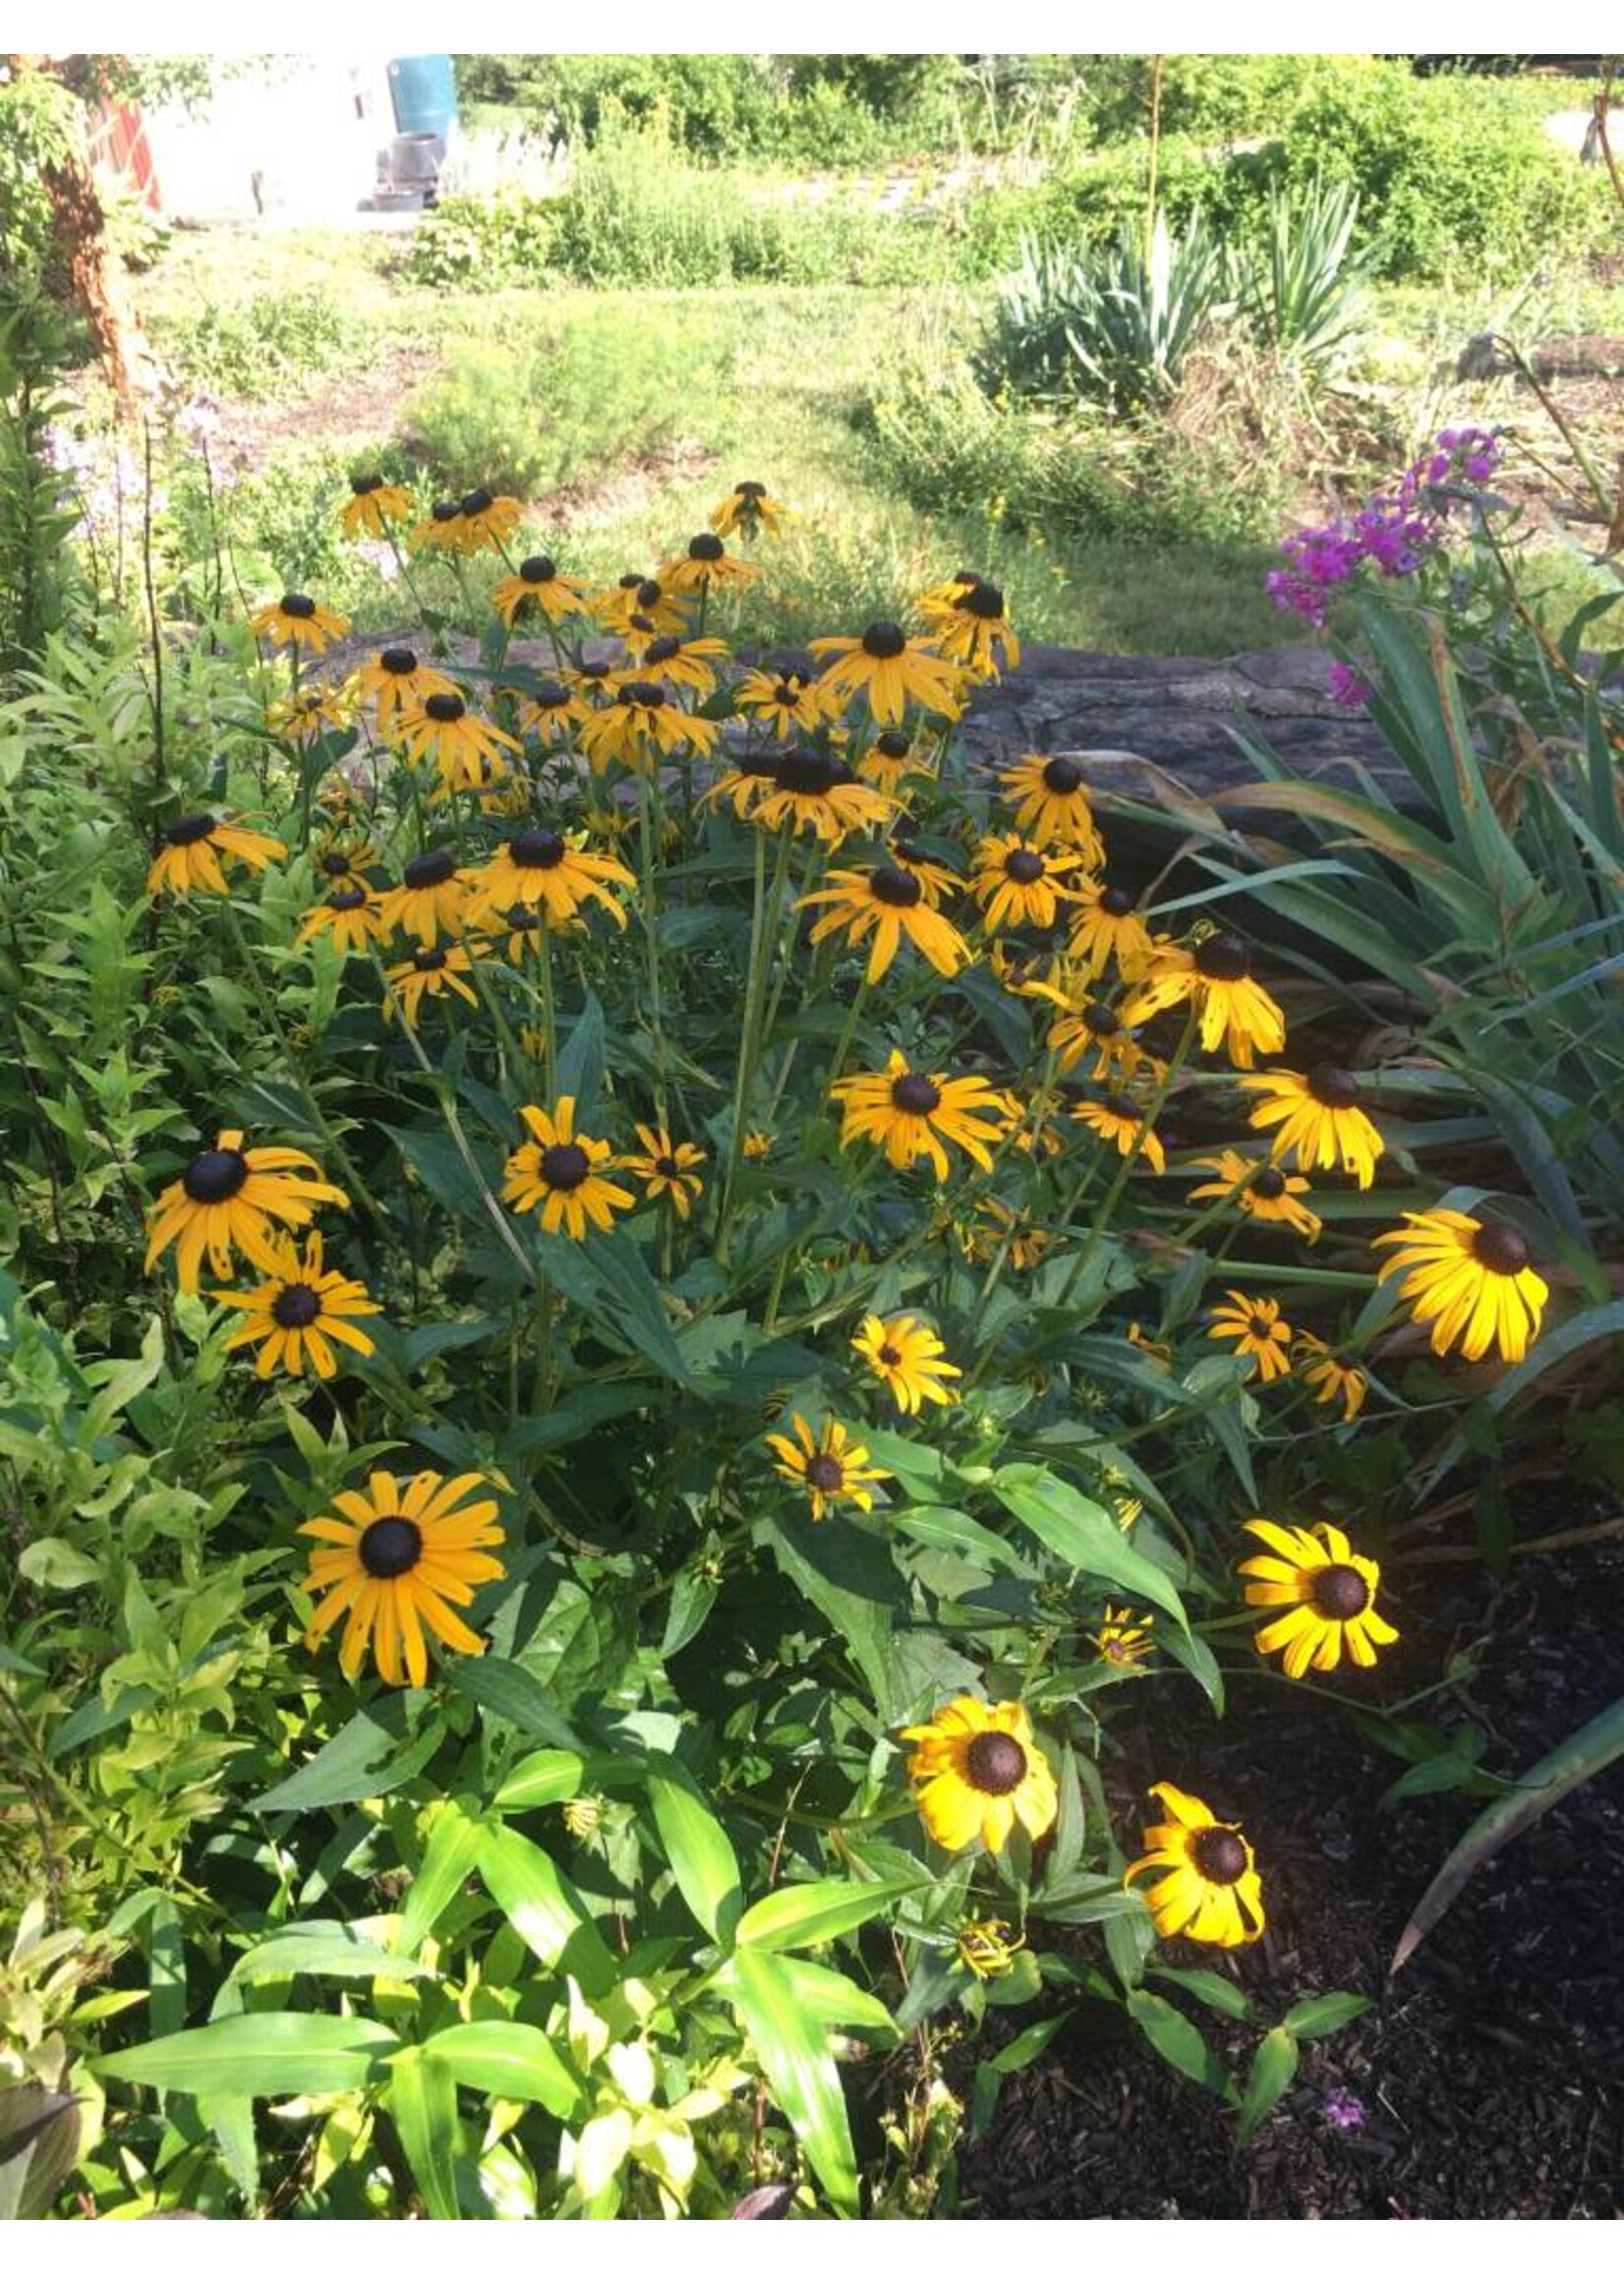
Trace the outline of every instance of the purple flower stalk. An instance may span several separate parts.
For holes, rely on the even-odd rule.
[[[1369,562],[1384,578],[1413,574],[1443,544],[1447,517],[1466,490],[1489,481],[1498,466],[1501,448],[1497,437],[1479,428],[1441,432],[1431,449],[1408,469],[1394,492],[1371,496],[1350,516],[1318,528],[1303,528],[1283,541],[1280,550],[1287,565],[1268,574],[1264,586],[1279,607],[1293,611],[1316,626],[1324,625],[1330,595]]]

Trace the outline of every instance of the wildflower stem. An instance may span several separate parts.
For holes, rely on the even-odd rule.
[[[768,969],[777,936],[792,835],[786,828],[780,836],[771,885],[766,884],[766,839],[762,830],[756,833],[753,916],[747,966],[743,1024],[737,1065],[728,1159],[719,1212],[715,1254],[719,1264],[726,1261],[733,1200],[746,1132],[748,1102],[759,1054]]]
[[[1193,1006],[1187,1018],[1182,1038],[1148,1101],[1131,1149],[1125,1154],[1095,1215],[1085,1241],[1058,1296],[1058,1307],[1065,1310],[1110,1224],[1121,1195],[1194,1040],[1196,1016]]]

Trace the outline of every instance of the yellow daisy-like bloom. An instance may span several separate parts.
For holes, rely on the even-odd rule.
[[[744,1160],[754,1162],[766,1159],[773,1149],[774,1139],[770,1133],[752,1130],[746,1133],[743,1147]]]
[[[1298,1166],[1305,1170],[1337,1166],[1357,1180],[1363,1191],[1372,1184],[1375,1164],[1385,1149],[1384,1138],[1360,1106],[1360,1082],[1352,1072],[1329,1066],[1315,1066],[1303,1075],[1282,1070],[1246,1077],[1241,1086],[1260,1097],[1248,1120],[1254,1130],[1274,1129],[1271,1151],[1277,1160],[1294,1153]]]
[[[777,756],[766,789],[754,802],[749,818],[764,829],[805,828],[834,847],[852,832],[885,826],[898,812],[896,801],[858,781],[845,761],[811,749],[793,747]],[[753,762],[758,768],[767,761],[759,758]],[[750,761],[740,760],[741,774]]]
[[[472,799],[482,814],[493,817],[517,818],[528,812],[532,801],[532,787],[522,769],[514,769],[499,753],[481,752],[462,761],[441,761],[439,775],[428,795],[430,807],[444,807],[460,796]]]
[[[272,702],[266,710],[266,726],[271,733],[305,751],[325,733],[343,730],[350,723],[350,710],[346,689],[313,688]]]
[[[1190,1166],[1215,1171],[1215,1181],[1192,1188],[1189,1196],[1192,1200],[1233,1198],[1246,1216],[1255,1222],[1285,1225],[1311,1243],[1318,1239],[1322,1226],[1321,1219],[1298,1197],[1311,1189],[1306,1178],[1289,1176],[1271,1164],[1259,1165],[1227,1148],[1218,1155],[1195,1159]]]
[[[213,1301],[251,1314],[227,1342],[229,1350],[259,1345],[255,1371],[264,1380],[280,1367],[293,1377],[302,1377],[307,1358],[319,1377],[330,1380],[338,1370],[333,1342],[368,1357],[376,1347],[368,1335],[352,1323],[357,1317],[377,1314],[382,1307],[370,1299],[365,1283],[325,1268],[322,1236],[314,1230],[308,1237],[302,1259],[292,1240],[276,1242],[280,1268],[253,1291],[215,1294]]]
[[[1148,1656],[1155,1647],[1153,1633],[1154,1613],[1136,1614],[1115,1607],[1108,1603],[1104,1607],[1100,1627],[1091,1638],[1100,1659],[1116,1666],[1131,1667]]]
[[[1151,1795],[1162,1803],[1170,1821],[1145,1833],[1146,1853],[1129,1867],[1124,1879],[1129,1885],[1143,1871],[1167,1873],[1145,1895],[1156,1930],[1163,1939],[1183,1934],[1199,1943],[1234,1949],[1255,1942],[1265,1929],[1261,1887],[1253,1850],[1237,1824],[1221,1822],[1204,1802],[1164,1781],[1151,1787]]]
[[[1297,1371],[1314,1388],[1316,1404],[1329,1405],[1341,1400],[1344,1421],[1350,1422],[1357,1418],[1366,1399],[1369,1379],[1363,1370],[1341,1359],[1322,1339],[1301,1328],[1296,1337],[1293,1356]]]
[[[659,578],[630,574],[622,576],[613,588],[593,598],[590,608],[604,628],[623,638],[632,631],[634,615],[644,617],[656,632],[681,634],[686,628],[685,613],[679,598],[667,591]]]
[[[960,664],[978,680],[998,680],[1003,669],[1018,669],[1021,647],[1007,616],[1003,589],[985,579],[972,576],[921,596],[917,606],[930,623],[942,655]]]
[[[350,476],[351,496],[342,508],[340,518],[343,535],[352,541],[366,538],[387,540],[390,522],[404,522],[415,512],[415,503],[409,492],[377,473]]]
[[[945,1142],[958,1145],[983,1170],[992,1167],[992,1146],[1005,1134],[1015,1116],[1011,1099],[978,1076],[942,1079],[911,1070],[902,1052],[893,1049],[885,1073],[847,1076],[832,1083],[832,1095],[842,1107],[841,1150],[860,1137],[883,1147],[892,1166],[905,1170],[922,1154],[930,1161],[939,1183],[948,1177],[950,1162]]]
[[[1243,1359],[1247,1376],[1255,1375],[1263,1384],[1288,1376],[1292,1370],[1289,1353],[1294,1331],[1280,1315],[1279,1303],[1272,1299],[1252,1299],[1236,1290],[1228,1289],[1229,1304],[1214,1306],[1208,1330],[1209,1338],[1234,1341],[1233,1355]]]
[[[946,1385],[963,1370],[945,1360],[945,1343],[911,1313],[885,1320],[873,1313],[866,1315],[852,1341],[852,1347],[891,1391],[900,1411],[911,1414],[920,1413],[923,1400],[948,1405],[956,1402],[957,1393]]]
[[[1522,1233],[1508,1225],[1488,1224],[1455,1210],[1438,1208],[1419,1213],[1405,1211],[1406,1228],[1379,1235],[1373,1246],[1395,1248],[1377,1273],[1381,1281],[1398,1274],[1401,1293],[1418,1323],[1431,1322],[1431,1348],[1442,1357],[1460,1342],[1463,1357],[1476,1363],[1494,1346],[1508,1364],[1520,1363],[1539,1331],[1549,1286],[1529,1266],[1530,1245]]]
[[[905,1765],[926,1831],[941,1846],[957,1852],[979,1840],[990,1854],[1000,1854],[1016,1823],[1035,1841],[1044,1836],[1058,1815],[1058,1796],[1051,1768],[1036,1745],[1024,1707],[1015,1700],[991,1706],[963,1694],[939,1710],[929,1723],[902,1729],[901,1736],[917,1746]]]
[[[780,535],[783,521],[789,517],[784,506],[769,495],[765,485],[756,480],[746,480],[735,485],[731,493],[710,514],[710,527],[722,538],[736,532],[750,536],[763,530],[774,536]]]
[[[747,819],[756,805],[773,792],[777,785],[780,753],[769,750],[743,751],[703,795],[701,804],[729,804],[739,821]]]
[[[698,596],[747,582],[759,573],[754,564],[728,555],[721,535],[712,530],[692,537],[683,555],[663,565],[656,574],[667,591],[687,597]]]
[[[795,1438],[770,1433],[765,1441],[777,1456],[778,1474],[807,1490],[812,1521],[821,1521],[842,1500],[849,1500],[865,1513],[873,1508],[874,1496],[868,1487],[889,1480],[891,1474],[871,1462],[867,1448],[850,1437],[842,1424],[826,1416],[816,1438],[804,1418],[796,1411],[789,1416]]]
[[[1377,1563],[1355,1553],[1345,1533],[1328,1523],[1289,1528],[1258,1518],[1243,1526],[1273,1551],[1241,1564],[1240,1572],[1250,1581],[1244,1596],[1248,1606],[1291,1607],[1253,1636],[1259,1654],[1283,1653],[1283,1671],[1295,1680],[1309,1671],[1334,1672],[1345,1654],[1361,1668],[1373,1666],[1377,1648],[1397,1642],[1399,1633],[1373,1609],[1380,1575]]]
[[[921,751],[914,739],[901,729],[884,729],[855,760],[855,772],[863,779],[889,795],[897,796],[909,779],[933,780],[937,772],[937,758]]]
[[[510,496],[493,496],[488,489],[480,488],[464,495],[458,502],[457,541],[456,548],[466,558],[488,550],[498,551],[515,532],[523,516],[522,500]]]
[[[1025,1937],[1016,1934],[1009,1922],[996,1917],[968,1920],[960,1927],[955,1941],[955,1958],[979,1980],[998,1979],[1008,1975],[1013,1968],[1016,1954],[1025,1948]]]
[[[740,680],[734,690],[734,702],[741,714],[768,719],[779,741],[788,741],[797,730],[805,734],[817,727],[823,718],[823,697],[810,675],[790,668],[778,671],[762,669],[753,670]]]
[[[831,714],[859,695],[879,727],[899,726],[910,701],[935,714],[955,720],[960,714],[963,675],[959,667],[943,658],[934,643],[912,641],[899,624],[884,619],[870,624],[859,638],[822,638],[812,642],[812,654],[831,657],[818,682]]]
[[[371,838],[360,828],[344,828],[329,836],[313,850],[313,864],[319,876],[335,886],[367,882],[367,871],[378,863],[380,856]]]
[[[204,812],[184,815],[164,829],[146,879],[146,892],[153,897],[166,890],[180,896],[196,890],[227,897],[230,888],[221,866],[221,855],[239,861],[256,873],[263,870],[270,862],[286,858],[286,848],[278,840]]]
[[[960,891],[961,880],[955,871],[932,857],[919,843],[900,834],[892,837],[885,849],[888,862],[915,878],[921,885],[926,904],[932,907],[939,907],[945,898]]]
[[[1100,867],[1105,857],[1104,845],[1095,822],[1082,765],[1068,756],[1029,754],[1003,770],[1000,792],[1014,805],[1016,831],[1039,849],[1055,844],[1074,849],[1088,869]]]
[[[1159,947],[1141,988],[1129,1005],[1127,1015],[1136,1022],[1193,998],[1199,1011],[1199,1042],[1209,1054],[1226,1044],[1232,1065],[1251,1069],[1257,1053],[1272,1054],[1285,1045],[1285,1020],[1279,1006],[1251,975],[1249,950],[1234,935],[1218,933],[1200,942],[1193,950],[1176,946]]]
[[[533,693],[521,693],[518,698],[518,718],[522,730],[550,747],[573,740],[594,713],[579,691],[558,677],[546,677],[537,682]]]
[[[1100,1100],[1084,1100],[1071,1109],[1071,1118],[1090,1129],[1100,1139],[1113,1144],[1125,1160],[1136,1153],[1158,1175],[1165,1173],[1166,1161],[1162,1141],[1153,1127],[1146,1126],[1146,1112],[1137,1103],[1120,1094]]]
[[[1061,904],[1077,897],[1072,879],[1081,859],[1074,851],[1041,848],[1014,835],[990,834],[975,846],[969,890],[981,902],[988,932],[1023,923],[1045,930],[1055,923]]]
[[[563,833],[540,829],[524,831],[501,845],[486,864],[469,872],[470,915],[479,921],[518,906],[540,906],[555,927],[567,926],[591,903],[604,906],[621,930],[626,927],[626,913],[614,892],[634,890],[636,879],[614,856],[589,852],[585,832]]]
[[[269,1274],[278,1271],[282,1255],[273,1225],[305,1228],[321,1202],[348,1206],[346,1195],[319,1177],[317,1163],[304,1151],[284,1146],[244,1146],[242,1130],[219,1131],[213,1146],[195,1153],[178,1179],[163,1191],[149,1214],[145,1269],[149,1274],[164,1251],[175,1245],[178,1282],[185,1293],[197,1293],[204,1253],[214,1277],[234,1278],[234,1252],[238,1251]]]
[[[493,905],[481,910],[479,919],[482,930],[491,934],[493,951],[505,953],[510,963],[517,967],[529,959],[539,959],[548,948],[550,937],[561,933],[579,933],[585,930],[584,918],[576,918],[563,925],[553,924],[538,906],[516,903],[505,909]]]
[[[603,1173],[623,1166],[606,1140],[594,1138],[575,1129],[575,1097],[561,1096],[551,1114],[528,1104],[520,1115],[531,1135],[508,1158],[501,1197],[519,1214],[540,1207],[540,1226],[544,1233],[564,1232],[570,1239],[585,1240],[590,1229],[612,1230],[614,1211],[634,1208],[636,1197]]]
[[[511,630],[521,615],[539,612],[553,625],[572,615],[589,613],[589,604],[583,587],[560,573],[550,555],[534,554],[522,560],[515,574],[498,582],[493,592],[493,606],[499,617]]]
[[[813,925],[810,936],[814,946],[831,936],[844,936],[854,949],[873,934],[865,977],[870,984],[883,977],[906,938],[940,974],[950,979],[972,959],[972,951],[947,919],[927,904],[921,880],[903,869],[887,866],[871,870],[831,870],[829,885],[796,901],[797,908],[827,905],[830,910]]]
[[[389,967],[386,974],[391,992],[382,999],[385,1019],[391,1017],[398,1004],[408,1027],[415,1031],[426,997],[450,992],[477,1008],[479,998],[466,980],[474,956],[484,956],[485,947],[454,944],[449,947],[420,946],[404,962]]]
[[[334,640],[342,638],[351,627],[348,620],[303,594],[286,592],[280,600],[254,612],[249,625],[256,637],[319,658]]]
[[[693,1202],[703,1193],[703,1180],[697,1171],[707,1158],[702,1149],[689,1142],[674,1142],[665,1126],[636,1125],[636,1135],[644,1149],[642,1155],[628,1155],[621,1164],[643,1183],[652,1198],[666,1198],[684,1222],[688,1220]]]
[[[705,756],[714,748],[720,732],[719,723],[682,710],[659,682],[634,677],[620,682],[610,703],[586,721],[579,737],[596,773],[603,773],[613,759],[639,772],[652,772],[662,759],[686,749]]]
[[[1109,885],[1099,878],[1080,881],[1075,891],[1069,951],[1097,982],[1114,962],[1122,981],[1131,986],[1143,977],[1153,962],[1157,944],[1139,911],[1136,898],[1125,888]]]
[[[379,903],[364,882],[342,884],[305,916],[299,935],[299,946],[305,946],[320,935],[329,939],[346,957],[366,953],[371,944],[382,938],[385,929],[379,912]]]
[[[479,1585],[504,1577],[503,1563],[484,1550],[503,1543],[495,1498],[469,1498],[490,1486],[477,1472],[448,1478],[434,1471],[420,1472],[404,1488],[390,1471],[370,1474],[367,1494],[348,1489],[334,1494],[333,1509],[299,1528],[321,1545],[311,1551],[309,1575],[299,1584],[307,1595],[322,1597],[310,1621],[305,1641],[312,1650],[341,1618],[348,1618],[339,1656],[341,1667],[351,1681],[359,1674],[371,1643],[377,1672],[390,1685],[424,1687],[429,1677],[425,1628],[448,1651],[479,1656],[487,1646],[449,1607],[469,1605]]]
[[[1081,1067],[1086,1077],[1102,1082],[1131,1082],[1141,1071],[1154,1070],[1157,1062],[1143,1049],[1118,1010],[1090,996],[1081,982],[1081,975],[1061,965],[1054,981],[1018,980],[1014,991],[1058,1005],[1062,1015],[1052,1020],[1047,1038],[1048,1048],[1057,1054],[1057,1070],[1065,1076]]]
[[[1166,1370],[1171,1370],[1173,1354],[1171,1345],[1155,1339],[1147,1333],[1137,1320],[1129,1325],[1126,1335],[1127,1341],[1153,1364]]]
[[[499,780],[508,774],[507,753],[518,753],[521,747],[513,736],[471,714],[462,697],[454,692],[430,694],[420,711],[405,714],[397,723],[396,737],[404,753],[414,761],[431,760],[437,766],[442,784],[448,790],[489,787],[493,776]]]
[[[1012,1210],[1007,1204],[990,1195],[977,1202],[977,1221],[963,1229],[959,1236],[964,1253],[973,1262],[990,1262],[1007,1243],[1009,1266],[1018,1271],[1028,1270],[1042,1261],[1051,1244],[1049,1232],[1034,1224],[1028,1212]]]
[[[385,931],[404,931],[413,934],[425,948],[434,946],[440,937],[458,937],[466,923],[469,900],[466,873],[458,871],[452,850],[441,846],[410,857],[403,865],[401,883],[383,894],[378,903],[378,916]]]
[[[443,500],[433,503],[427,517],[412,529],[407,538],[408,550],[414,553],[436,553],[442,555],[463,553],[462,507],[459,500]]]
[[[357,700],[372,704],[377,733],[381,739],[391,740],[403,722],[423,714],[429,702],[435,697],[459,699],[456,685],[442,671],[421,661],[413,649],[403,646],[388,646],[355,671],[348,689]]]
[[[715,637],[683,636],[671,633],[648,634],[635,624],[626,642],[636,662],[636,671],[625,675],[657,677],[670,686],[688,689],[702,700],[714,693],[718,682],[717,666],[729,658],[726,642]]]

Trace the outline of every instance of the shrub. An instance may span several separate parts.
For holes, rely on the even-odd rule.
[[[506,192],[491,200],[464,193],[443,198],[424,217],[414,233],[403,269],[410,284],[435,289],[475,286],[483,290],[537,283],[546,277],[551,232],[551,201]]]

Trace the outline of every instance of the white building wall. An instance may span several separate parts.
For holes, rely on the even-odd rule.
[[[188,220],[256,219],[316,223],[339,220],[355,211],[374,188],[378,150],[386,148],[395,133],[385,55],[276,58],[220,78],[206,108],[194,115],[178,104],[155,106],[145,114],[165,215]]]

